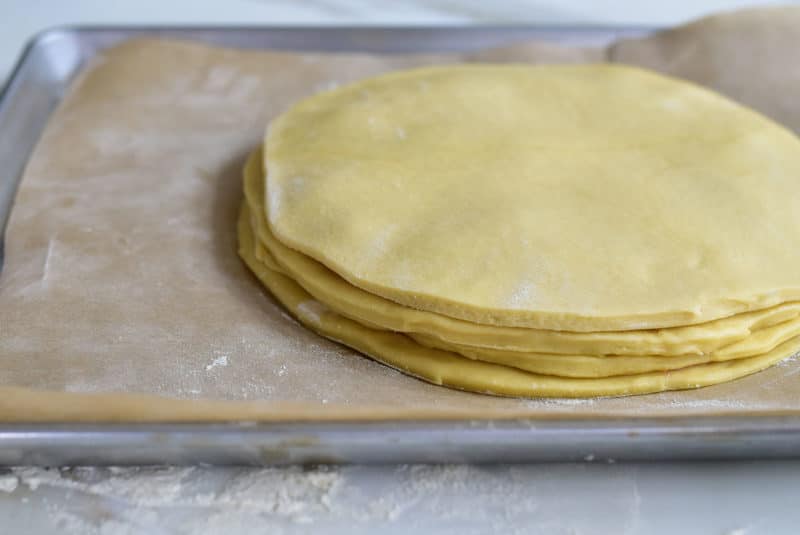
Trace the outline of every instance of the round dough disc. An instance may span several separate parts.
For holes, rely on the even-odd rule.
[[[250,155],[244,169],[244,190],[257,240],[256,256],[274,270],[288,275],[316,299],[341,314],[361,323],[382,329],[418,334],[425,345],[437,344],[471,357],[485,347],[487,356],[498,354],[495,350],[568,355],[635,355],[640,367],[627,369],[643,369],[640,355],[656,355],[675,356],[719,354],[723,347],[728,359],[764,353],[783,341],[800,333],[800,302],[790,302],[775,307],[733,316],[693,326],[656,330],[594,332],[578,333],[475,324],[435,313],[406,307],[353,286],[318,262],[281,244],[268,229],[263,201],[264,181],[259,148]],[[673,360],[655,359],[653,370],[677,368],[714,359],[706,357],[701,359]],[[613,371],[610,375],[625,373],[619,365],[626,360],[619,359],[614,365],[606,363],[590,372],[595,376],[602,369]],[[778,336],[766,336],[763,331],[777,326]],[[565,361],[561,360],[557,369],[565,371]],[[509,359],[517,361],[525,357],[509,355]],[[553,374],[570,375],[552,372],[557,368],[546,368]]]
[[[403,305],[481,324],[572,331],[634,330],[695,324],[800,299],[800,197],[796,193],[800,167],[800,143],[794,134],[752,111],[694,85],[635,68],[609,65],[534,66],[477,64],[425,68],[373,78],[301,101],[271,124],[266,139],[267,199],[270,228],[278,240],[327,266],[353,285]]]
[[[370,328],[340,315],[316,300],[290,278],[258,261],[254,253],[256,245],[248,206],[243,204],[238,224],[240,255],[258,278],[283,305],[305,326],[328,338],[342,343],[397,369],[435,384],[488,394],[524,397],[589,397],[638,394],[699,387],[727,381],[753,373],[767,367],[800,350],[800,338],[794,338],[761,355],[733,360],[691,366],[668,372],[645,373],[615,377],[587,378],[558,377],[527,372],[516,368],[470,359],[451,352],[430,348],[419,344],[405,335]]]

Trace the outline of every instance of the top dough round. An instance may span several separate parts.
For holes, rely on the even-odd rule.
[[[759,114],[707,90],[643,70],[613,65],[537,66],[476,64],[426,68],[384,75],[305,99],[271,123],[266,137],[267,201],[270,228],[281,242],[327,265],[354,285],[398,303],[478,323],[572,331],[630,330],[695,324],[800,298],[800,139]]]

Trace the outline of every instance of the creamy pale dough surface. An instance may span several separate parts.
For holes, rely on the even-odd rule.
[[[588,66],[511,66],[479,65],[424,68],[374,78],[303,100],[270,124],[266,139],[267,197],[270,229],[280,241],[322,263],[355,286],[407,306],[481,324],[575,331],[627,330],[689,325],[774,306],[800,298],[800,201],[795,193],[800,172],[800,143],[794,134],[753,111],[697,86],[634,68],[603,64]]]
[[[260,200],[263,190],[263,173],[260,163],[261,151],[255,151],[248,159],[244,169],[244,188],[252,237],[243,238],[246,242],[253,241],[253,257],[268,269],[289,277],[318,302],[311,309],[326,308],[373,329],[403,332],[422,346],[453,352],[471,359],[506,366],[539,374],[581,378],[599,378],[679,369],[694,365],[756,356],[771,350],[800,334],[800,323],[796,318],[784,321],[776,313],[775,321],[738,341],[706,354],[672,355],[666,356],[643,353],[632,355],[616,355],[564,354],[520,352],[456,344],[440,339],[434,324],[425,324],[432,334],[413,333],[414,324],[405,322],[403,318],[414,314],[435,315],[435,313],[417,311],[390,302],[388,318],[393,319],[389,328],[371,319],[369,307],[363,307],[362,314],[353,314],[347,299],[337,299],[342,294],[370,294],[349,285],[341,279],[326,292],[315,293],[314,273],[325,268],[280,244],[267,230],[264,205]],[[476,339],[481,339],[481,332],[488,329],[503,329],[461,322],[466,330],[471,328]],[[618,334],[634,339],[637,334],[647,334],[630,331]],[[588,341],[593,333],[577,333]],[[608,336],[615,333],[596,333]],[[376,296],[372,296],[372,300],[382,300]]]
[[[254,230],[263,244],[256,253],[259,260],[266,261],[273,270],[290,273],[293,279],[320,302],[351,319],[382,329],[419,334],[431,343],[439,342],[449,349],[463,348],[470,356],[475,354],[475,348],[539,353],[605,355],[641,355],[645,354],[674,356],[699,355],[753,355],[765,352],[781,342],[800,333],[800,303],[792,302],[699,325],[657,330],[581,333],[539,330],[476,324],[430,312],[406,307],[353,286],[319,263],[283,245],[273,236],[266,223],[266,209],[263,202],[264,177],[260,148],[249,157],[244,170],[244,193],[252,213]],[[661,364],[652,369],[665,369],[681,367],[680,360],[655,359]],[[705,362],[713,358],[691,359],[692,363]],[[762,331],[769,328],[771,336]]]
[[[695,365],[672,371],[594,378],[575,378],[538,374],[507,366],[466,358],[455,353],[427,347],[402,334],[370,328],[340,315],[318,302],[290,278],[262,263],[255,256],[256,242],[249,208],[244,203],[238,224],[240,254],[250,268],[275,297],[304,325],[322,335],[346,345],[404,372],[432,383],[470,391],[498,395],[528,397],[587,397],[640,394],[699,387],[735,379],[761,370],[800,350],[800,338],[794,338],[761,355],[734,360]]]

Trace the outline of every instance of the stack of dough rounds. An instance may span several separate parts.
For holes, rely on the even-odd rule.
[[[251,155],[244,170],[245,196],[238,227],[241,257],[277,299],[308,328],[407,373],[434,383],[477,392],[524,397],[625,395],[706,386],[751,374],[800,351],[800,141],[795,135],[753,111],[694,85],[630,67],[607,65],[545,66],[475,64],[433,67],[387,74],[302,100],[270,124],[263,148]]]

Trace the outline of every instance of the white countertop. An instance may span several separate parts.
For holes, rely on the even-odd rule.
[[[435,533],[669,534],[740,535],[796,533],[800,514],[800,461],[731,463],[615,464],[600,463],[477,467],[463,465],[261,469],[229,468],[146,468],[0,469],[0,515],[3,533],[96,533],[109,535],[139,533],[376,533]],[[27,39],[42,29],[63,24],[359,24],[380,25],[463,24],[626,24],[671,25],[714,11],[772,2],[729,0],[639,2],[632,0],[428,0],[372,2],[365,0],[227,0],[50,1],[0,0],[0,81],[4,78]]]
[[[87,468],[57,469],[19,468],[0,476],[0,516],[3,520],[3,533],[46,533],[122,535],[203,533],[208,535],[326,533],[404,535],[408,533],[474,534],[621,535],[740,535],[797,533],[800,461],[792,462],[625,464],[586,463],[553,465],[334,467],[305,470],[299,467],[254,469],[240,468]]]

